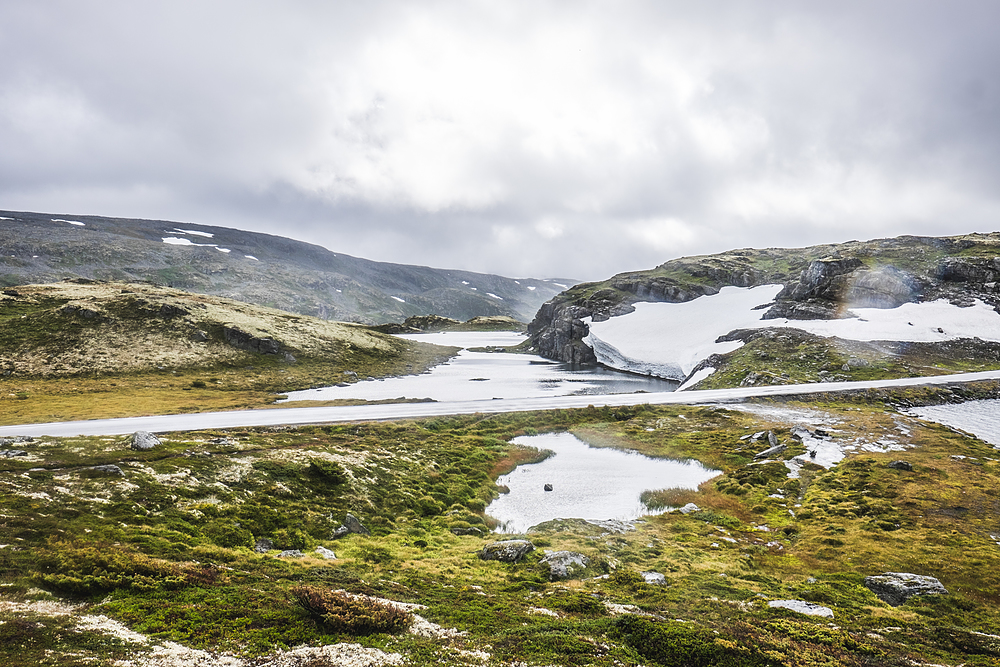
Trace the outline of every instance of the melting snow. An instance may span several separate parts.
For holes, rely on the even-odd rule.
[[[230,253],[231,251],[230,249],[218,247],[216,245],[216,249],[221,252],[226,253]]]
[[[391,298],[401,303],[405,303],[407,302],[403,299],[399,297],[395,296],[391,296]]]
[[[568,286],[564,284],[553,282],[553,284],[564,289],[568,289]]]
[[[527,286],[527,289],[531,291],[532,291],[536,290],[536,286]]]
[[[174,228],[173,231],[178,233],[194,235],[203,237],[208,238],[213,238],[215,234],[200,231],[192,230],[185,230],[177,228]]]
[[[14,218],[6,217],[0,217],[0,220],[14,220]]]
[[[503,300],[503,298],[492,293],[488,292],[487,291],[487,296],[500,300]]]
[[[85,223],[78,221],[69,220],[61,219],[51,219],[51,221],[56,222],[62,222],[77,226],[85,226]]]
[[[468,285],[471,284],[467,281],[462,281],[462,284],[464,285]]]
[[[259,259],[254,256],[250,255],[244,255],[246,259],[247,258],[255,261],[259,261]]]
[[[634,312],[601,322],[584,319],[591,329],[584,342],[591,346],[600,362],[614,368],[675,379],[684,379],[698,363],[712,354],[725,354],[743,346],[741,341],[715,342],[717,338],[736,329],[780,327],[795,328],[820,336],[862,341],[938,342],[973,337],[996,342],[1000,341],[1000,315],[978,299],[973,306],[962,308],[943,300],[920,303],[908,303],[893,309],[858,308],[852,311],[857,317],[833,320],[761,320],[764,311],[753,308],[770,302],[782,288],[778,284],[751,288],[724,287],[715,295],[703,296],[685,303],[636,303]]]
[[[715,372],[715,367],[707,367],[698,370],[682,384],[678,387],[677,391],[682,391],[690,387],[695,385]]]
[[[164,243],[172,245],[185,246],[212,247],[218,247],[214,244],[201,244],[192,242],[190,239],[175,237],[163,237],[162,240]]]

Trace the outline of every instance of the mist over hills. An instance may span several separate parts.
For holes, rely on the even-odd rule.
[[[323,247],[283,237],[195,223],[59,214],[0,211],[0,283],[4,286],[32,283],[47,283],[70,278],[150,282],[194,292],[215,295],[325,319],[376,324],[401,320],[414,315],[436,314],[464,321],[476,316],[507,316],[528,322],[543,303],[575,282],[570,280],[514,279],[490,274],[379,262],[337,253]]]

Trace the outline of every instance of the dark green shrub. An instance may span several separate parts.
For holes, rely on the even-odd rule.
[[[398,632],[408,627],[412,621],[412,615],[394,605],[361,596],[352,596],[342,591],[331,591],[311,586],[301,586],[290,589],[295,602],[319,622],[331,631],[359,635],[381,632]]]
[[[667,667],[748,667],[767,664],[766,660],[751,649],[734,648],[716,642],[714,632],[690,623],[654,621],[634,615],[625,615],[617,619],[615,624],[624,641],[644,657]]]
[[[548,601],[548,606],[567,612],[590,615],[604,615],[608,613],[606,607],[602,602],[591,595],[584,593],[573,593],[554,597]]]
[[[310,548],[314,545],[314,540],[304,531],[298,528],[286,528],[274,532],[273,537],[275,548],[282,550],[291,550],[295,549],[302,550]]]
[[[248,547],[252,547],[254,543],[254,539],[252,533],[247,529],[236,523],[230,522],[223,522],[209,525],[204,531],[207,536],[218,546],[226,548]]]
[[[348,480],[347,474],[341,466],[334,462],[320,459],[310,459],[308,474],[313,477],[324,481],[331,484],[342,484]]]

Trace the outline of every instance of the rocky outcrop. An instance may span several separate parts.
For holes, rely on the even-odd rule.
[[[361,535],[370,536],[370,531],[362,524],[360,520],[351,513],[347,513],[343,524],[334,531],[333,537],[338,538],[352,533]]]
[[[577,575],[581,572],[586,569],[590,562],[589,558],[580,553],[569,551],[557,551],[546,554],[540,561],[540,564],[545,565],[549,567],[549,577],[551,581],[567,579]]]
[[[784,286],[760,319],[816,320],[852,317],[851,308],[894,308],[903,304],[945,298],[960,306],[971,305],[976,298],[1000,308],[1000,233],[938,238],[912,236],[794,249],[739,250],[710,256],[675,259],[652,270],[620,274],[605,281],[578,285],[552,298],[541,307],[528,329],[533,350],[548,358],[571,363],[594,363],[596,354],[582,341],[590,334],[587,321],[598,322],[634,311],[635,302],[683,302],[714,293],[726,286],[749,287],[776,283]]]
[[[868,588],[881,600],[892,606],[900,606],[913,596],[922,595],[936,595],[949,594],[937,578],[930,576],[918,575],[910,573],[889,572],[879,575],[869,576],[864,579],[864,585]]]
[[[535,549],[534,545],[528,540],[507,540],[490,543],[484,546],[479,553],[479,558],[483,560],[495,560],[510,563],[514,563],[518,562]]]
[[[238,349],[265,354],[276,355],[281,352],[281,346],[279,342],[269,337],[258,337],[231,326],[223,327],[223,333],[226,343]]]
[[[807,615],[828,618],[834,618],[834,613],[830,608],[806,601],[798,600],[773,600],[768,602],[768,608],[780,608]]]

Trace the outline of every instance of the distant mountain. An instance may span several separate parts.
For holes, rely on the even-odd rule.
[[[408,316],[435,314],[464,321],[477,316],[505,316],[528,322],[541,304],[574,282],[566,280],[514,279],[488,274],[371,261],[334,252],[315,245],[278,236],[192,223],[72,215],[0,211],[0,286],[52,282],[70,278],[151,282],[193,292],[215,295],[326,319],[374,324],[404,320]]]
[[[532,349],[549,358],[576,363],[599,362],[615,368],[679,379],[707,378],[702,387],[934,374],[952,370],[977,370],[1000,365],[1000,232],[937,238],[912,236],[790,249],[745,249],[669,261],[653,269],[620,274],[602,282],[578,284],[544,304],[528,327]],[[876,309],[863,318],[857,309]],[[682,308],[667,304],[693,304]]]

